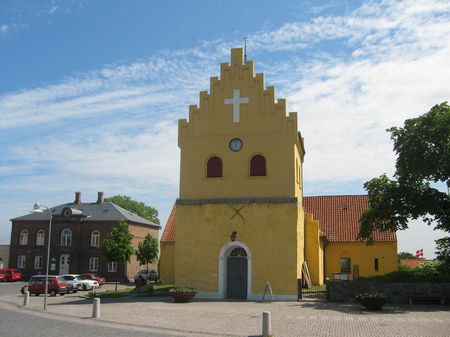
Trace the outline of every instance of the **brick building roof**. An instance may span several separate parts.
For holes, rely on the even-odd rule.
[[[167,221],[165,228],[160,241],[163,242],[175,242],[175,227],[176,209],[176,205],[174,205],[172,210]]]
[[[324,196],[304,197],[303,202],[305,213],[313,213],[313,220],[318,220],[320,228],[327,238],[328,242],[358,242],[358,236],[360,225],[359,220],[362,214],[368,207],[368,195],[345,195],[343,196]],[[396,232],[383,232],[377,231],[372,234],[375,242],[396,242]]]

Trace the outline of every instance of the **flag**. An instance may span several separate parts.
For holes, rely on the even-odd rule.
[[[421,258],[419,257],[423,257],[423,249],[420,249],[416,251],[416,257]]]

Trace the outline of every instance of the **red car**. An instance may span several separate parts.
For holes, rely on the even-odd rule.
[[[5,280],[10,282],[11,281],[18,281],[22,279],[22,275],[21,272],[16,269],[6,268],[4,269],[0,269],[0,275],[3,274],[5,274]],[[1,275],[0,277],[1,279]]]
[[[105,282],[105,278],[98,275],[94,273],[83,273],[79,275],[83,277],[83,278],[97,281],[101,287]]]
[[[62,296],[69,293],[69,288],[67,284],[61,276],[49,275],[48,278],[48,293],[52,296],[56,296],[56,294],[60,294]],[[44,294],[45,290],[45,275],[36,275],[31,277],[28,286],[28,291],[38,297],[40,294]],[[24,286],[21,290],[22,295],[26,291]]]

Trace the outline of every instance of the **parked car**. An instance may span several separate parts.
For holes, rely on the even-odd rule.
[[[6,272],[5,274],[1,268],[0,270],[0,281],[6,281]]]
[[[102,286],[105,282],[106,281],[105,278],[98,275],[94,273],[84,273],[80,274],[80,276],[85,279],[88,279],[97,281],[99,284],[99,286]]]
[[[135,283],[137,283],[149,280],[152,281],[157,281],[159,280],[159,276],[157,271],[153,269],[148,269],[150,270],[144,269],[146,270],[142,270],[135,275],[134,278]]]
[[[75,275],[62,275],[62,276],[68,285],[70,291],[74,293],[75,293],[82,288],[82,284],[81,283]]]
[[[48,293],[52,296],[56,296],[56,294],[64,295],[69,292],[69,288],[63,277],[55,275],[48,275]],[[35,275],[30,278],[28,286],[28,291],[38,297],[40,294],[44,294],[45,290],[45,275]],[[25,290],[25,287],[22,287],[21,292],[23,294]]]
[[[91,290],[99,287],[99,283],[97,281],[93,280],[86,279],[77,274],[66,274],[61,276],[64,276],[62,277],[70,276],[75,278],[77,282],[81,285],[79,289],[82,290]]]
[[[16,269],[10,268],[3,268],[5,269],[0,269],[0,274],[5,274],[5,280],[9,282],[14,281],[18,281],[22,280],[22,276],[21,272]]]

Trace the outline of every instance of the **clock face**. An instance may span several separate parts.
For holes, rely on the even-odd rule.
[[[243,144],[241,139],[237,138],[233,138],[229,143],[229,147],[231,151],[236,152],[240,151],[242,148]]]

